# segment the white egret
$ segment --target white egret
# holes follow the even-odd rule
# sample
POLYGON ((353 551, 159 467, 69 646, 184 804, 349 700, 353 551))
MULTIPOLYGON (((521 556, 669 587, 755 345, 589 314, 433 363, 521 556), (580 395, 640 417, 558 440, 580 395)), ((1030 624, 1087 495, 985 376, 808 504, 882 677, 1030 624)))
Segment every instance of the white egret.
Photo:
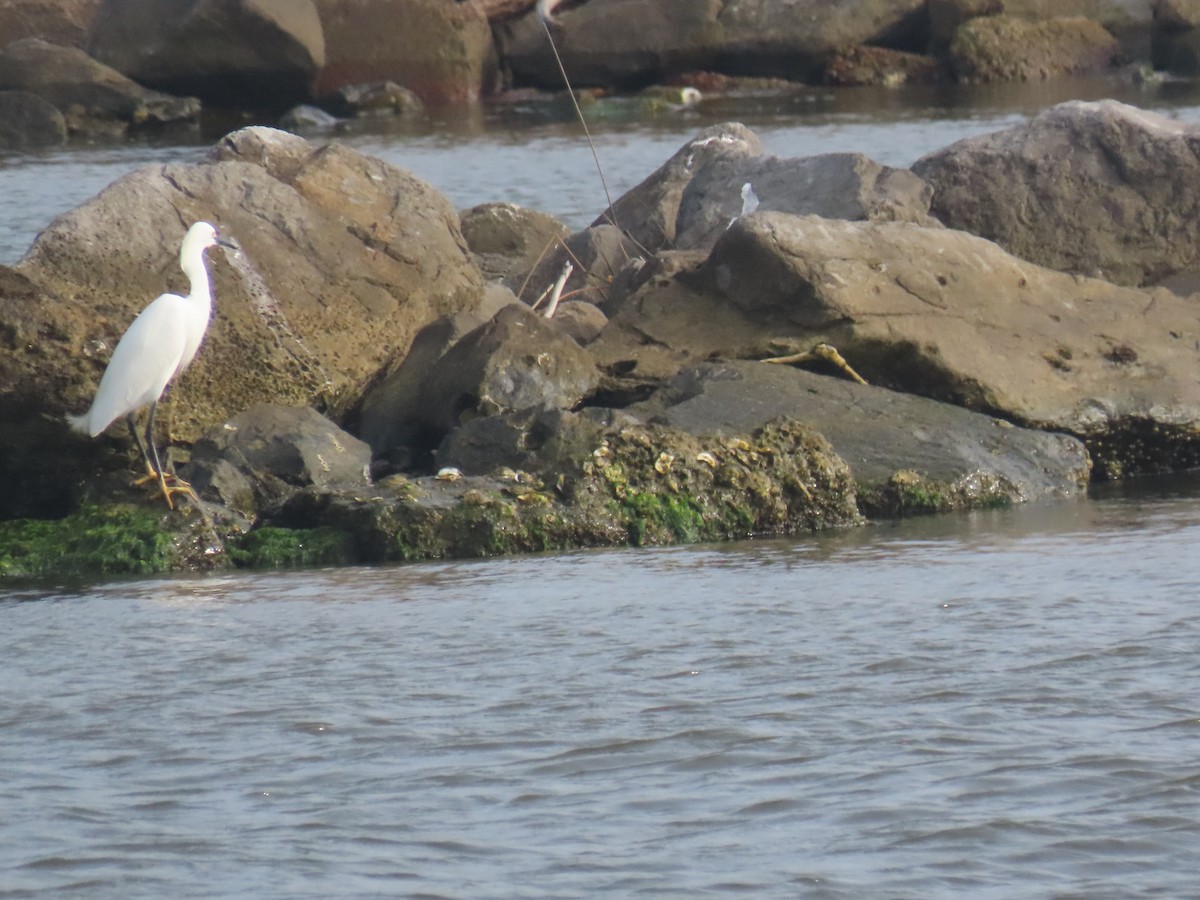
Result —
POLYGON ((204 259, 204 250, 216 244, 232 248, 236 246, 220 239, 216 228, 206 222, 197 222, 191 226, 183 240, 180 253, 180 266, 189 279, 190 289, 187 297, 166 293, 154 300, 135 318, 116 346, 88 412, 67 417, 74 430, 96 437, 117 419, 124 416, 146 463, 147 480, 157 480, 169 507, 173 508, 172 493, 183 493, 196 498, 189 484, 164 471, 154 440, 154 416, 157 403, 167 387, 194 359, 207 329, 212 309, 210 282, 204 259), (149 404, 149 411, 144 440, 136 425, 136 413, 149 404))

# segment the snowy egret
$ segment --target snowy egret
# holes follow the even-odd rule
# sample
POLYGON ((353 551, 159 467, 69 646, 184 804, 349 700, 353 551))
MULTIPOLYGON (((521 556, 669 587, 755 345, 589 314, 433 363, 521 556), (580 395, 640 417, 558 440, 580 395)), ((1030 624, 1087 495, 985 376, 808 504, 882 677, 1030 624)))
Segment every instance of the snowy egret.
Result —
POLYGON ((147 477, 141 481, 157 480, 169 507, 173 508, 172 493, 183 493, 195 498, 190 485, 165 472, 154 442, 154 416, 157 403, 167 387, 193 360, 208 327, 212 306, 209 278, 204 259, 204 250, 216 244, 232 248, 236 246, 221 239, 216 228, 206 222, 197 222, 191 226, 183 240, 180 253, 180 266, 189 279, 190 289, 186 297, 165 293, 150 303, 134 320, 116 346, 88 412, 67 417, 74 430, 96 437, 117 419, 124 416, 146 463, 147 477), (136 425, 136 413, 149 404, 149 411, 144 440, 136 425))

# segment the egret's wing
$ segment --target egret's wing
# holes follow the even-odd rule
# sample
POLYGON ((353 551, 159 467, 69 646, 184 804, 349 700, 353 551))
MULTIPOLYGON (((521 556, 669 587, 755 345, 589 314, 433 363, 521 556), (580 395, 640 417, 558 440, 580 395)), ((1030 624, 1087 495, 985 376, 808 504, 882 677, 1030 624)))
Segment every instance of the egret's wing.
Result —
POLYGON ((90 432, 93 436, 101 432, 116 419, 135 411, 159 398, 178 366, 186 344, 186 306, 183 298, 172 294, 164 294, 156 299, 137 316, 120 340, 103 375, 89 414, 90 432))

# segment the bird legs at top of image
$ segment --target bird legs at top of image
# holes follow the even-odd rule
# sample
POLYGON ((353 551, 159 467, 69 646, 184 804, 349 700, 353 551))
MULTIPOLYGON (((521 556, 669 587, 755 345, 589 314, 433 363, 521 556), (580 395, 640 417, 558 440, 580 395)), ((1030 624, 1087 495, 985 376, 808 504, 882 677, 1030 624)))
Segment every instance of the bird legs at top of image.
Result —
POLYGON ((144 438, 137 426, 134 413, 130 413, 126 418, 129 429, 141 453, 146 466, 147 474, 132 483, 137 486, 156 481, 170 509, 175 509, 171 494, 181 494, 188 497, 203 512, 203 507, 198 496, 189 483, 180 478, 173 472, 167 472, 162 464, 154 439, 154 421, 157 402, 150 404, 144 438))
POLYGON ((777 364, 796 364, 808 362, 821 361, 833 364, 852 380, 863 385, 868 384, 849 364, 835 347, 827 343, 819 343, 809 350, 789 355, 769 358, 759 361, 777 364))

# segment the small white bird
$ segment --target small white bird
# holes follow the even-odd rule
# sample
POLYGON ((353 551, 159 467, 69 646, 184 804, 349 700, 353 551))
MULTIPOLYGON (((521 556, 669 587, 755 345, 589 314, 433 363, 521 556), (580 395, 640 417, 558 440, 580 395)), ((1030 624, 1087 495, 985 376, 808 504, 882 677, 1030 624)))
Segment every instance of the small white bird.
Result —
POLYGON ((756 211, 759 205, 759 200, 750 182, 745 182, 741 190, 742 206, 741 216, 746 216, 756 211))
POLYGON ((139 481, 157 480, 169 507, 173 508, 172 493, 184 493, 196 498, 189 484, 164 471, 153 437, 156 404, 169 384, 192 362, 207 330, 212 308, 210 283, 203 252, 212 245, 235 246, 219 238, 216 228, 206 222, 197 222, 186 232, 180 252, 180 266, 189 279, 190 289, 186 297, 166 293, 153 300, 134 320, 116 346, 88 412, 67 417, 74 430, 96 437, 118 418, 124 416, 146 463, 148 477, 139 481), (136 426, 135 414, 146 405, 150 406, 144 441, 136 426), (168 486, 168 477, 176 483, 168 486))
POLYGON ((759 204, 759 200, 750 182, 743 183, 741 191, 742 207, 740 214, 731 218, 726 228, 727 231, 738 218, 749 215, 758 209, 759 204))

